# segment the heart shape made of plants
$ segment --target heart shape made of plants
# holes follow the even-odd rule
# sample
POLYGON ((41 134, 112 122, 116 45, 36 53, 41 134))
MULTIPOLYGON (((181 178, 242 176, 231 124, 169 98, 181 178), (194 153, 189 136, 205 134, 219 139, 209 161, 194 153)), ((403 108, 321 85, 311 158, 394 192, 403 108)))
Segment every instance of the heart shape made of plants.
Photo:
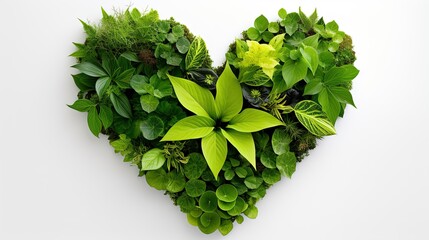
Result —
POLYGON ((81 112, 87 112, 87 122, 90 130, 97 138, 100 133, 107 135, 114 150, 124 156, 124 161, 137 166, 149 185, 159 190, 165 191, 186 215, 189 223, 198 227, 203 233, 210 234, 217 230, 225 236, 233 229, 233 222, 242 223, 245 217, 254 218, 259 214, 255 204, 264 197, 268 188, 285 176, 290 178, 295 171, 297 162, 301 161, 316 144, 316 140, 324 136, 336 134, 334 125, 338 117, 342 117, 347 104, 355 106, 350 91, 353 80, 359 72, 353 65, 355 57, 350 37, 340 30, 335 20, 327 23, 314 12, 308 17, 302 11, 287 13, 285 9, 278 10, 279 21, 270 22, 263 14, 230 46, 223 66, 214 69, 204 40, 190 33, 187 27, 173 20, 160 20, 157 11, 151 10, 142 13, 134 8, 110 15, 103 10, 101 24, 94 25, 81 21, 87 36, 85 43, 73 43, 78 48, 71 56, 76 57, 78 63, 72 67, 80 72, 72 76, 79 90, 78 99, 70 107, 81 112))

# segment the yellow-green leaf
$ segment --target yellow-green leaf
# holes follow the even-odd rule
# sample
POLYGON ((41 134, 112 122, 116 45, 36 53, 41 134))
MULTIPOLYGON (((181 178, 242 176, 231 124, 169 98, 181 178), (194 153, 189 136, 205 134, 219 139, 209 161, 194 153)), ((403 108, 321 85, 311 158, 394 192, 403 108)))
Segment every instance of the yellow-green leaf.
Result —
POLYGON ((202 148, 203 154, 211 171, 216 179, 226 159, 227 151, 227 142, 225 137, 218 131, 212 131, 210 134, 202 138, 201 146, 202 148))
POLYGON ((260 130, 276 126, 285 125, 282 122, 270 114, 266 112, 259 110, 251 108, 247 108, 233 118, 229 123, 230 124, 226 127, 241 132, 247 132, 247 133, 260 131, 260 130))
POLYGON ((174 125, 170 129, 162 139, 161 141, 179 141, 183 140, 203 138, 209 134, 213 131, 215 125, 215 121, 210 118, 195 115, 182 119, 174 125))
POLYGON ((228 63, 227 63, 224 70, 220 76, 217 82, 216 87, 216 99, 215 99, 217 114, 221 121, 226 122, 230 120, 241 111, 243 103, 243 98, 241 88, 239 83, 236 77, 232 71, 228 63))
POLYGON ((215 104, 213 96, 209 90, 200 86, 194 82, 181 78, 168 75, 169 78, 173 86, 176 95, 181 105, 190 111, 198 115, 207 117, 216 118, 216 113, 215 104))
POLYGON ((251 133, 238 132, 238 131, 231 129, 224 130, 222 128, 221 131, 223 135, 238 151, 256 170, 256 159, 255 146, 253 138, 251 133))
POLYGON ((323 136, 332 135, 336 133, 335 129, 333 125, 329 120, 326 114, 322 110, 321 106, 315 102, 310 100, 304 100, 295 105, 295 114, 300 123, 309 131, 313 134, 317 136, 323 136))

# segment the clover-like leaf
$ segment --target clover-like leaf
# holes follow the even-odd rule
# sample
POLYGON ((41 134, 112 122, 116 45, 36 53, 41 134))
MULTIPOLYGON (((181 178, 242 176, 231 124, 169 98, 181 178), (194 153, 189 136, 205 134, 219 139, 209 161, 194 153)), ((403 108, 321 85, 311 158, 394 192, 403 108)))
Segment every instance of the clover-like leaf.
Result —
POLYGON ((177 141, 191 139, 197 139, 202 138, 206 136, 213 131, 215 125, 215 121, 210 118, 196 115, 188 117, 182 119, 175 124, 166 134, 161 141, 177 141))
POLYGON ((194 82, 185 79, 172 76, 168 75, 169 78, 173 86, 176 95, 181 105, 190 111, 200 116, 215 118, 216 114, 215 103, 213 96, 209 90, 200 86, 194 82))
POLYGON ((282 122, 270 114, 266 112, 252 108, 248 108, 243 110, 240 114, 236 115, 229 123, 227 127, 228 128, 236 130, 240 132, 247 132, 247 133, 260 131, 260 130, 276 126, 285 125, 282 122))
POLYGON ((215 178, 216 179, 226 159, 227 151, 227 143, 225 138, 220 131, 212 131, 210 134, 202 138, 201 146, 202 148, 203 154, 206 159, 207 163, 215 178))

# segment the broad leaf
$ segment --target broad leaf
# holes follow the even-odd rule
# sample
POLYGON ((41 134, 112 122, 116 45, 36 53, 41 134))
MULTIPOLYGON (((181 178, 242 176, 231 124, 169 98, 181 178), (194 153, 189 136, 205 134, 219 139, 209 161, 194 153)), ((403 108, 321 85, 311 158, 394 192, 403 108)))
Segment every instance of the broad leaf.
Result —
POLYGON ((104 105, 100 105, 100 108, 99 117, 105 129, 109 128, 113 122, 113 113, 109 106, 104 105))
POLYGON ((216 97, 215 99, 217 116, 221 119, 222 122, 227 122, 230 120, 241 111, 243 103, 243 99, 241 87, 236 77, 232 71, 228 63, 227 63, 224 70, 220 76, 216 84, 216 97))
POLYGON ((101 98, 110 85, 111 81, 110 77, 101 77, 103 78, 99 78, 96 82, 95 88, 96 88, 97 95, 101 98))
POLYGON ((295 61, 288 59, 285 62, 282 68, 282 74, 283 78, 285 81, 288 88, 291 88, 295 84, 301 80, 306 76, 308 67, 304 60, 301 57, 299 60, 295 61))
POLYGON ((256 159, 255 146, 253 138, 251 133, 238 132, 238 131, 231 129, 229 129, 225 130, 221 129, 222 134, 238 151, 256 170, 256 159))
POLYGON ((304 127, 313 134, 317 136, 323 136, 332 135, 336 133, 333 125, 328 119, 325 113, 323 112, 321 107, 315 102, 308 100, 304 100, 295 105, 294 110, 295 110, 295 114, 297 118, 304 127))
POLYGON ((154 188, 158 190, 166 190, 169 178, 168 178, 167 174, 164 169, 161 168, 155 171, 148 171, 146 174, 146 180, 148 184, 149 185, 154 188))
POLYGON ((307 84, 305 87, 303 95, 315 95, 319 93, 324 87, 320 80, 318 79, 314 79, 308 83, 307 84))
POLYGON ((326 88, 325 88, 319 93, 318 100, 318 101, 322 107, 323 112, 325 112, 327 116, 331 123, 335 124, 336 120, 340 114, 341 108, 340 104, 333 94, 326 88))
POLYGON ((96 104, 91 101, 87 99, 78 99, 71 105, 67 105, 71 108, 76 110, 80 112, 87 112, 92 108, 96 106, 96 104))
POLYGON ((177 141, 202 138, 206 136, 212 132, 216 123, 210 118, 195 115, 193 116, 187 117, 181 120, 171 127, 161 141, 177 141))
POLYGON ((131 118, 132 114, 131 110, 131 106, 128 99, 126 95, 122 93, 118 95, 117 94, 112 92, 110 95, 110 99, 114 107, 114 108, 118 114, 125 118, 131 118))
POLYGON ((140 102, 143 110, 148 113, 155 111, 159 104, 159 99, 151 95, 147 94, 146 95, 142 95, 140 98, 140 102))
POLYGON ((357 68, 352 65, 343 65, 345 66, 338 67, 334 67, 332 68, 325 74, 323 82, 327 85, 333 86, 342 83, 347 82, 352 80, 358 75, 359 71, 357 68))
POLYGON ((79 70, 83 73, 89 76, 96 77, 102 77, 107 76, 107 74, 104 70, 93 64, 89 62, 84 62, 71 66, 79 70))
POLYGON ((270 45, 277 51, 278 51, 282 48, 285 35, 286 34, 280 34, 278 35, 277 35, 273 38, 270 40, 269 45, 270 45))
POLYGON ((202 139, 201 145, 204 157, 206 158, 207 163, 215 178, 216 179, 226 159, 227 151, 227 143, 226 138, 222 135, 220 131, 212 131, 211 133, 203 138, 202 139))
POLYGON ((315 35, 310 36, 304 39, 302 42, 305 46, 309 46, 314 48, 317 49, 319 44, 318 42, 319 38, 319 34, 315 34, 315 35))
POLYGON ((254 24, 255 28, 261 32, 265 31, 268 27, 269 23, 268 19, 263 15, 260 15, 259 17, 255 19, 254 24))
POLYGON ((208 55, 208 51, 207 50, 206 45, 202 38, 198 37, 193 40, 193 41, 190 46, 186 56, 185 61, 186 70, 194 70, 200 68, 203 64, 208 55))
POLYGON ((134 75, 131 79, 130 84, 133 89, 140 95, 148 93, 147 89, 149 84, 149 80, 146 76, 140 75, 134 75))
POLYGON ((292 152, 287 152, 277 157, 276 162, 276 166, 282 175, 286 176, 289 178, 291 178, 292 174, 295 172, 296 168, 296 158, 294 153, 292 152))
POLYGON ((266 44, 261 44, 256 41, 247 41, 247 46, 248 44, 249 50, 244 53, 243 60, 240 67, 248 67, 254 65, 261 67, 264 73, 272 79, 274 72, 275 66, 279 64, 277 54, 275 49, 273 46, 266 44))
POLYGON ((186 184, 186 180, 182 173, 174 171, 172 171, 167 173, 168 178, 167 191, 174 193, 180 192, 184 189, 186 184))
POLYGON ((145 138, 149 140, 153 140, 157 138, 163 133, 164 129, 164 125, 163 120, 156 116, 149 116, 146 120, 141 123, 140 128, 142 133, 144 137, 145 138))
POLYGON ((303 47, 305 48, 300 48, 300 51, 302 55, 302 58, 314 75, 315 74, 319 63, 319 59, 317 51, 315 48, 308 46, 303 47))
POLYGON ((145 171, 148 170, 154 170, 158 169, 162 167, 166 160, 165 156, 164 155, 164 151, 160 149, 156 148, 154 148, 145 153, 144 154, 141 161, 141 170, 145 171))
POLYGON ((87 118, 87 121, 89 128, 93 134, 97 137, 101 131, 102 127, 102 123, 100 119, 99 118, 96 107, 93 107, 89 109, 89 110, 87 118))
POLYGON ((215 102, 213 96, 209 90, 200 86, 194 82, 185 79, 172 76, 168 75, 169 78, 173 86, 176 95, 181 105, 190 111, 198 115, 208 117, 215 118, 216 116, 215 102))
POLYGON ((153 75, 150 79, 150 85, 151 86, 147 87, 149 93, 158 98, 161 98, 172 95, 173 91, 173 88, 170 82, 166 80, 162 79, 156 75, 153 75))
POLYGON ((189 49, 190 45, 190 43, 188 39, 184 37, 180 37, 177 41, 176 46, 178 50, 181 54, 185 54, 189 49))
POLYGON ((354 103, 353 98, 350 92, 347 88, 338 86, 339 87, 329 87, 329 90, 338 101, 342 103, 346 103, 356 107, 354 103))
POLYGON ((236 130, 240 132, 247 132, 247 133, 260 131, 260 130, 276 126, 284 125, 282 122, 270 114, 261 110, 250 108, 248 108, 243 110, 240 114, 236 115, 229 123, 228 128, 236 130))

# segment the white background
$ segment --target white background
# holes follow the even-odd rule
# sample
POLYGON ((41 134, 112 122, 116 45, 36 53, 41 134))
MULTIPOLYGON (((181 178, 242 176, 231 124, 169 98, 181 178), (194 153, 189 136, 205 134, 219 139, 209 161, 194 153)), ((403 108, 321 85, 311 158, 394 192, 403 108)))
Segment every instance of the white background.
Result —
POLYGON ((267 196, 258 203, 259 215, 256 220, 247 220, 241 225, 235 224, 232 232, 224 238, 218 233, 207 236, 188 224, 185 217, 166 195, 147 186, 144 178, 137 177, 138 171, 113 152, 105 137, 95 138, 86 127, 86 115, 72 110, 65 105, 75 102, 77 91, 71 77, 74 60, 67 56, 75 50, 71 42, 83 42, 84 34, 78 18, 97 22, 101 17, 101 5, 109 12, 114 8, 125 9, 130 1, 91 1, 25 0, 9 1, 1 0, 0 19, 0 239, 42 239, 46 240, 81 239, 292 239, 366 240, 429 239, 429 158, 426 153, 429 146, 428 53, 428 3, 423 0, 335 1, 243 1, 232 0, 200 1, 134 1, 131 5, 141 9, 156 8, 163 19, 172 16, 189 27, 193 33, 204 38, 217 65, 221 64, 229 44, 261 14, 265 14, 270 20, 277 20, 277 10, 283 6, 289 11, 297 11, 300 5, 309 15, 315 7, 327 21, 335 19, 343 30, 353 37, 358 59, 356 66, 361 70, 352 90, 358 109, 347 107, 346 118, 338 121, 336 136, 325 138, 298 167, 292 180, 285 179, 268 190, 267 196))

